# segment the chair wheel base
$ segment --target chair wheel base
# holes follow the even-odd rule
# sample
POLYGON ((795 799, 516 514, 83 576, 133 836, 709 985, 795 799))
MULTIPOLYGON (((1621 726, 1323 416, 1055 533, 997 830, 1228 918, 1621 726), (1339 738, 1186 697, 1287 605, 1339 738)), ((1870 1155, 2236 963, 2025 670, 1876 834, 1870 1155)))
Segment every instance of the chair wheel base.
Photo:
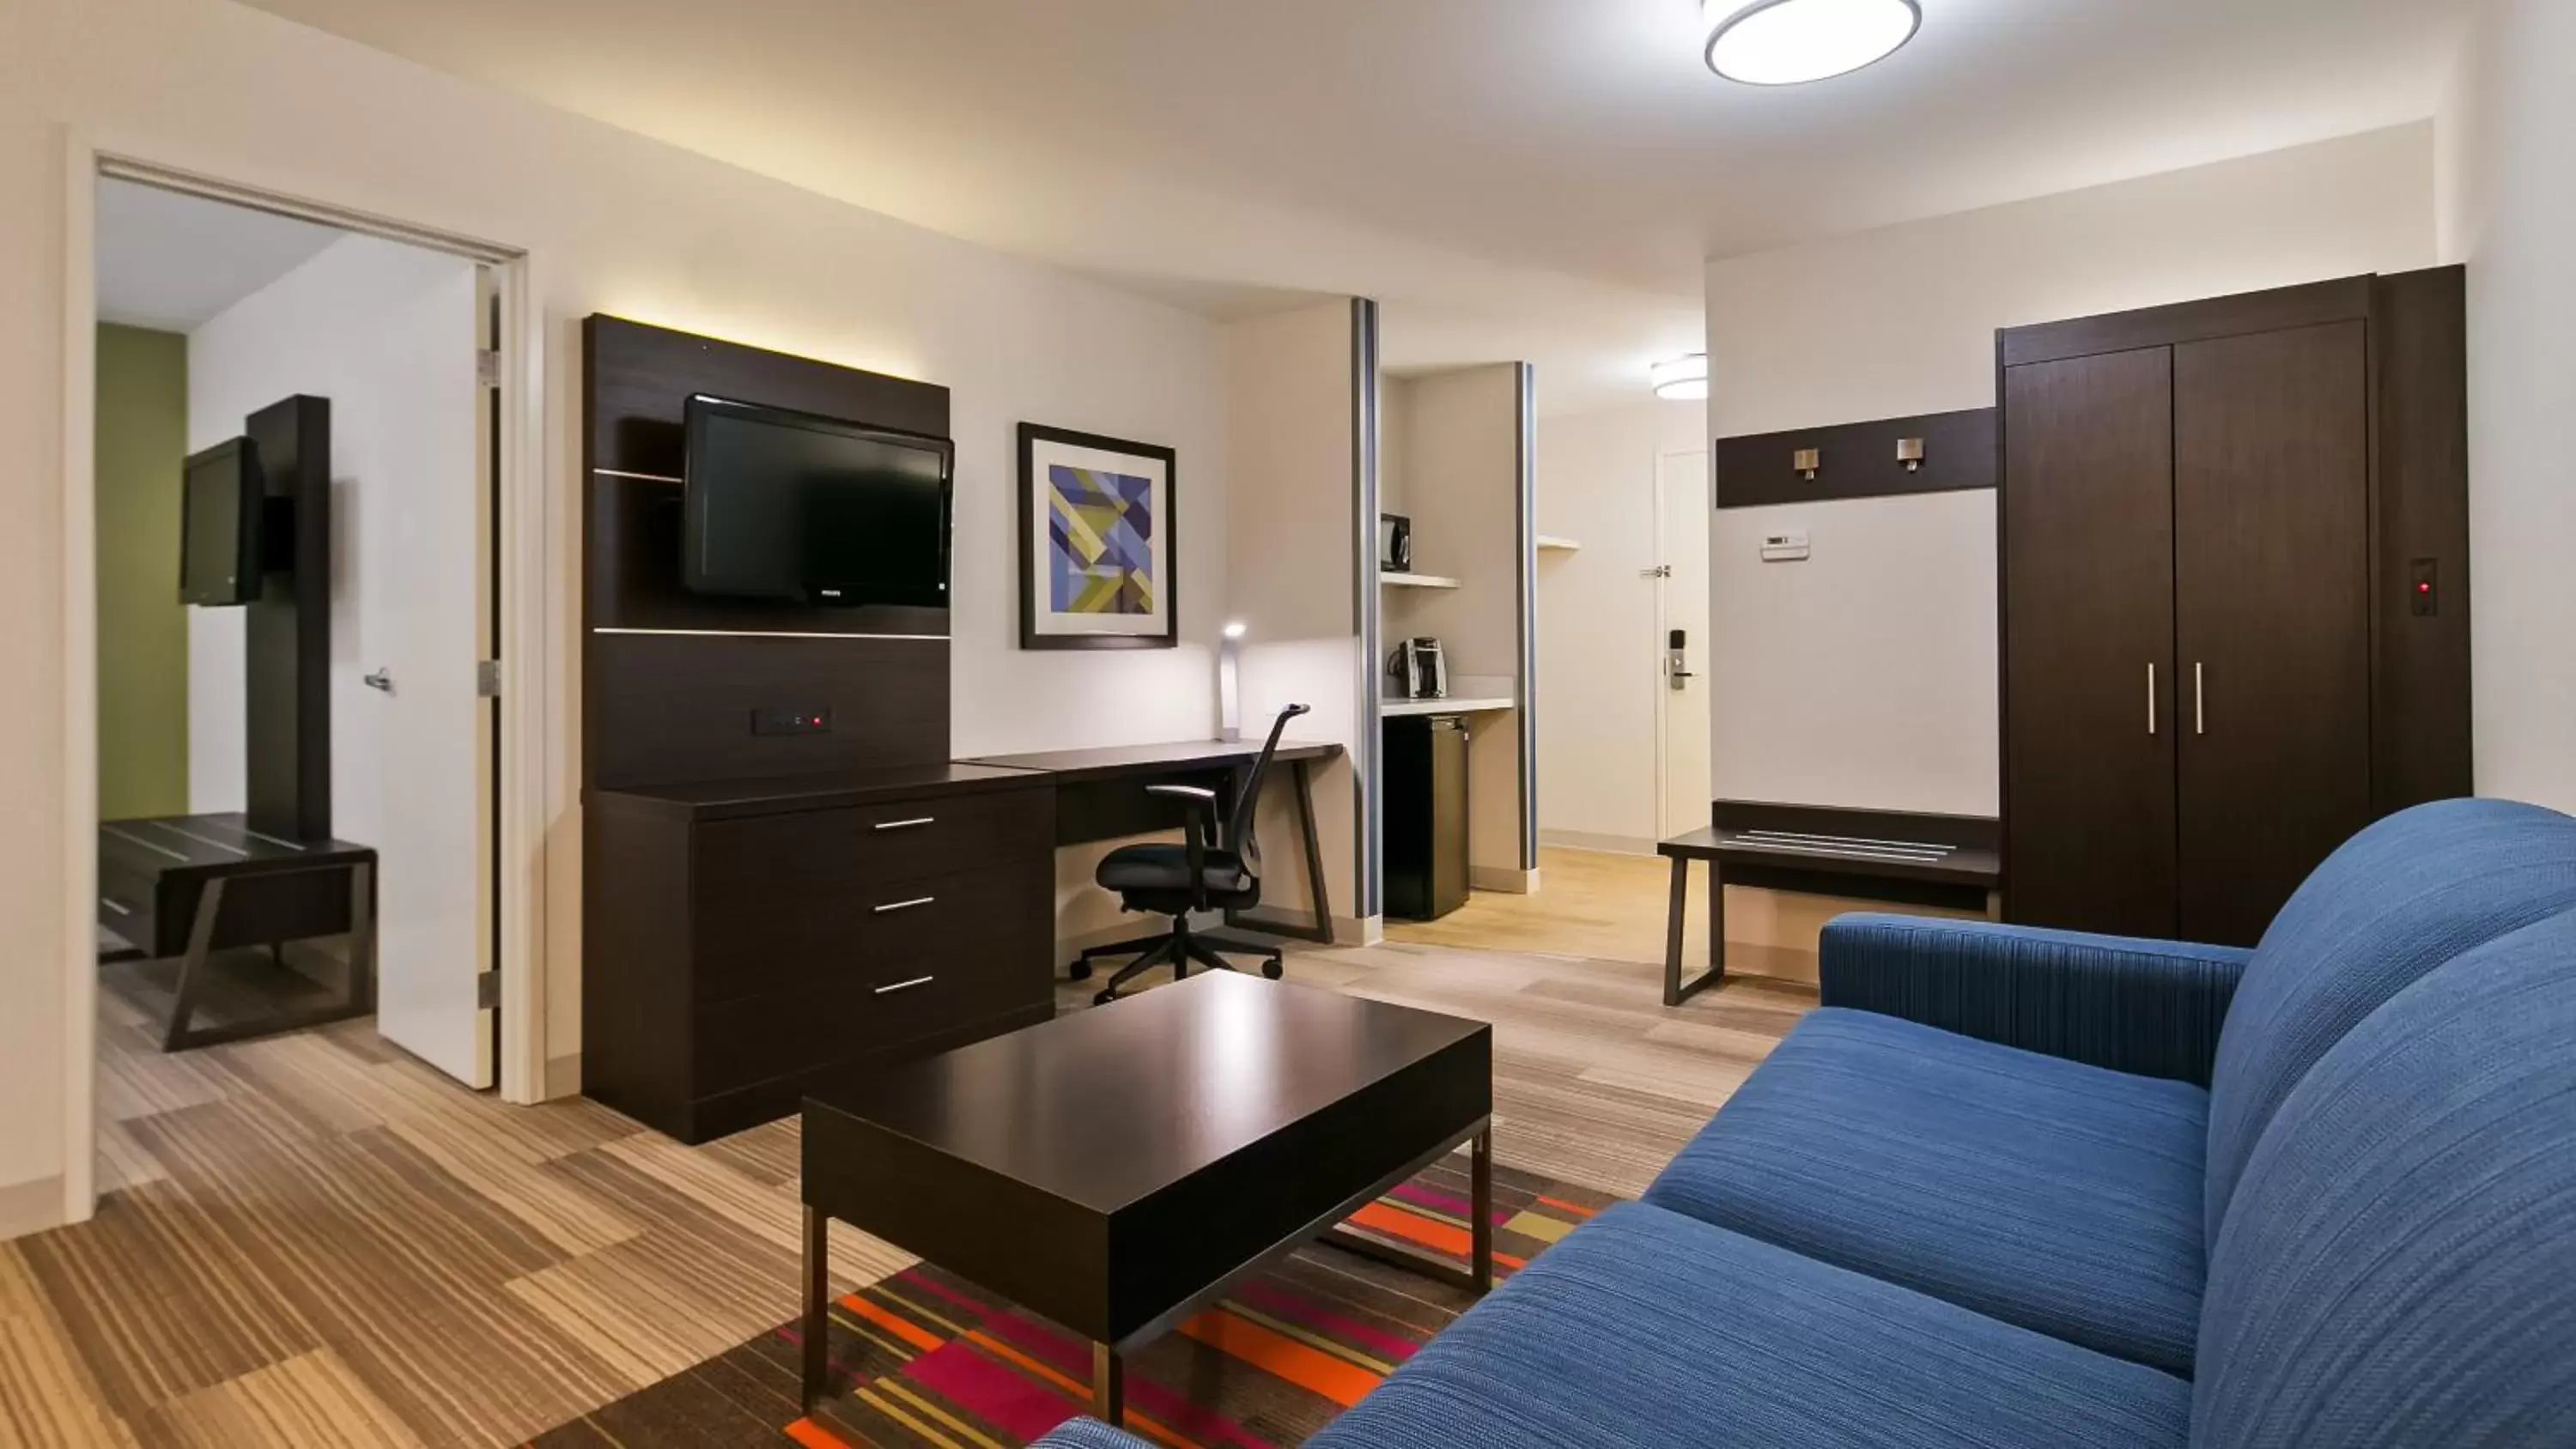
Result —
POLYGON ((1269 961, 1262 964, 1262 973, 1265 978, 1275 981, 1283 979, 1284 975, 1284 963, 1277 961, 1269 961))
POLYGON ((1093 966, 1089 961, 1079 959, 1068 966, 1068 981, 1081 981, 1089 979, 1093 974, 1093 966))

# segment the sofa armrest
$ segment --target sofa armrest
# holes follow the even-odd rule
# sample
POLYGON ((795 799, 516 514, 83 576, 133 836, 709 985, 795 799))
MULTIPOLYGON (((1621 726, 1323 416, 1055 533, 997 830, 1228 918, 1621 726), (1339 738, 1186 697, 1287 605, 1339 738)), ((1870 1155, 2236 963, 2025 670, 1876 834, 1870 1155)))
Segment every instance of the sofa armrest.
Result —
POLYGON ((1852 913, 1827 923, 1820 944, 1821 998, 1825 1006, 1868 1010, 2019 1048, 2126 1072, 2208 1085, 2220 1031, 2249 953, 2235 948, 1998 925, 1972 921, 1852 913))
POLYGON ((1029 1449, 1156 1449, 1149 1442, 1092 1418, 1078 1417, 1067 1420, 1031 1445, 1029 1449))

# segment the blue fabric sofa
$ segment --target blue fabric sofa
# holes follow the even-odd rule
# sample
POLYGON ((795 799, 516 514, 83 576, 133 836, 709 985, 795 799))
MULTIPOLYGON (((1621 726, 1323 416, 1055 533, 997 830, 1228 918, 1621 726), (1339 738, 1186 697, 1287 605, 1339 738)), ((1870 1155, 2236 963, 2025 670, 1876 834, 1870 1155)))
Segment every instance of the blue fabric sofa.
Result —
MULTIPOLYGON (((1845 916, 1823 934, 1822 1007, 1802 1022, 1638 1202, 1606 1211, 1513 1277, 1312 1442, 1321 1449, 1630 1449, 1634 1446, 2367 1446, 2576 1445, 2576 818, 2506 801, 2449 801, 2387 818, 2352 840, 2304 884, 2253 951, 1901 917, 1845 916)), ((1078 1420, 1043 1441, 1051 1449, 1131 1449, 1143 1441, 1078 1420)))

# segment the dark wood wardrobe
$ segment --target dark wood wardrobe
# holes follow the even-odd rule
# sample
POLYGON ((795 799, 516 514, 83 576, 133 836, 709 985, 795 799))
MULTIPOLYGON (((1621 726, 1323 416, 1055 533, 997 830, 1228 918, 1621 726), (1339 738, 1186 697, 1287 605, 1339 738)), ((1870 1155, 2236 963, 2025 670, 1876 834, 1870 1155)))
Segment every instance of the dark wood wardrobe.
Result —
POLYGON ((2471 791, 2464 283, 2457 268, 2349 280, 1999 332, 1998 352, 2003 464, 2000 506, 2006 915, 2017 923, 2238 944, 2254 942, 2300 880, 2342 841, 2383 813, 2471 791))

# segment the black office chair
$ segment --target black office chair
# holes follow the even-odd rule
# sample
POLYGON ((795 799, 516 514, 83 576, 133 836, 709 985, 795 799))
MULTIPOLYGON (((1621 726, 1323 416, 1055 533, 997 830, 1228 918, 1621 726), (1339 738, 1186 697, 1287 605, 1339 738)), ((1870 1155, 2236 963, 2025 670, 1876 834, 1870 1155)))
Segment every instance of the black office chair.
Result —
POLYGON ((1211 969, 1235 969, 1220 952, 1261 958, 1263 975, 1276 981, 1285 973, 1279 948, 1192 929, 1192 912, 1246 908, 1259 903, 1261 866, 1255 827, 1260 785, 1288 721, 1311 712, 1307 705, 1291 704, 1280 712, 1261 751, 1221 814, 1216 790, 1172 783, 1145 786, 1147 793, 1185 804, 1184 843, 1129 844, 1107 854, 1096 869, 1097 884, 1120 895, 1124 909, 1170 916, 1169 931, 1085 950, 1069 969, 1072 980, 1088 979, 1094 958, 1143 953, 1116 972, 1094 999, 1100 1005, 1116 1000, 1121 987, 1145 971, 1169 963, 1177 979, 1186 978, 1193 961, 1211 969))

